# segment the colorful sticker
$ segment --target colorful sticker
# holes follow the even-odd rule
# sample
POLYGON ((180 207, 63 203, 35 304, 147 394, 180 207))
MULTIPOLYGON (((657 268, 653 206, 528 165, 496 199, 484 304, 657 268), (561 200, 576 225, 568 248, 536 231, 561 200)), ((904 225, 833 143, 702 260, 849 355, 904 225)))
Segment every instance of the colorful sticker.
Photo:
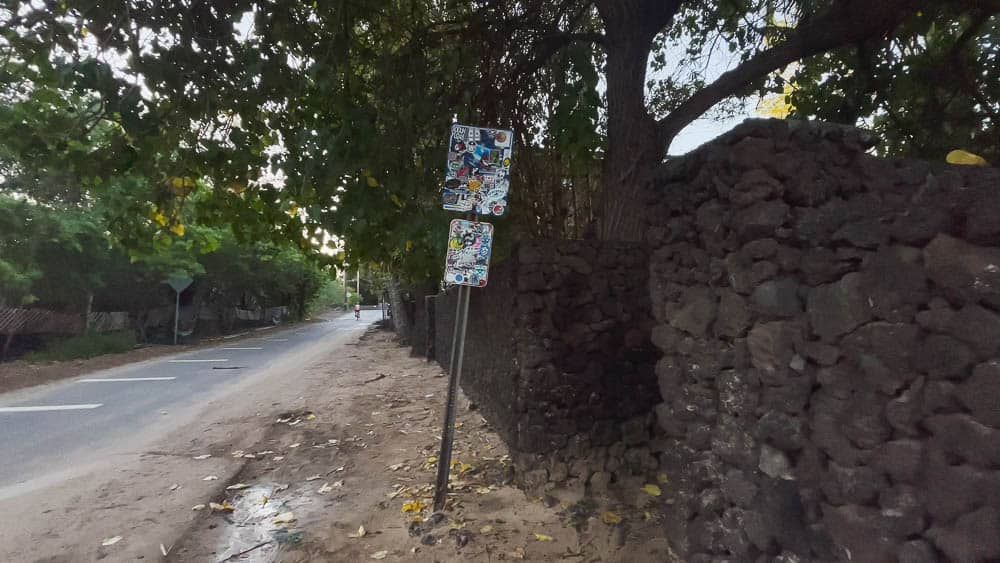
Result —
POLYGON ((450 136, 444 187, 442 191, 443 208, 451 211, 474 212, 480 215, 502 215, 506 210, 513 145, 513 132, 508 130, 474 127, 454 124, 450 136))
POLYGON ((482 287, 487 284, 488 272, 493 234, 493 226, 488 223, 475 222, 461 219, 454 219, 450 224, 448 245, 444 278, 445 283, 478 287, 482 287))

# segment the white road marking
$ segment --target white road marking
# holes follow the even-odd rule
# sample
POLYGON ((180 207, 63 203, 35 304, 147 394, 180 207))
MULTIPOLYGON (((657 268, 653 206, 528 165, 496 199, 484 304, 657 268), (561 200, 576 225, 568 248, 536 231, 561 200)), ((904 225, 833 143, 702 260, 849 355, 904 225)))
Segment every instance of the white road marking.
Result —
POLYGON ((253 350, 263 350, 263 348, 261 347, 228 347, 224 348, 221 348, 221 350, 230 351, 253 350))
POLYGON ((81 382, 85 382, 89 383, 94 382, 124 382, 147 381, 164 381, 175 380, 177 377, 137 377, 133 378, 90 378, 79 380, 81 382))
POLYGON ((227 359, 177 359, 173 360, 168 360, 168 363, 192 363, 215 362, 225 362, 230 361, 227 359))
POLYGON ((38 412, 51 411, 78 410, 84 410, 95 409, 104 405, 102 404, 71 404, 67 405, 28 406, 22 407, 0 407, 0 413, 38 412))

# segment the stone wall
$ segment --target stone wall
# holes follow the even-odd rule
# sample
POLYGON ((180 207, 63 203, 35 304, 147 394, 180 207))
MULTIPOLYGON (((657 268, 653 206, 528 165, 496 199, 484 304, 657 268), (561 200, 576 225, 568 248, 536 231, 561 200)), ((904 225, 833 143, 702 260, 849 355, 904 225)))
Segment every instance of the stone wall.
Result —
POLYGON ((870 140, 859 130, 796 122, 753 121, 670 165, 653 205, 649 291, 656 324, 651 339, 663 354, 655 369, 663 402, 656 406, 657 424, 670 443, 660 461, 681 500, 674 505, 686 527, 685 561, 850 561, 877 562, 986 561, 1000 559, 1000 182, 1000 170, 877 159, 865 153, 870 140))
MULTIPOLYGON (((488 287, 472 291, 462 387, 511 447, 517 475, 523 485, 533 489, 571 480, 584 483, 593 471, 625 472, 657 469, 656 460, 648 449, 653 406, 657 400, 654 372, 655 354, 648 337, 652 324, 647 293, 647 254, 641 246, 580 241, 532 241, 519 243, 508 263, 492 267, 488 287)), ((436 359, 447 369, 450 358, 456 291, 439 295, 435 304, 436 359)))

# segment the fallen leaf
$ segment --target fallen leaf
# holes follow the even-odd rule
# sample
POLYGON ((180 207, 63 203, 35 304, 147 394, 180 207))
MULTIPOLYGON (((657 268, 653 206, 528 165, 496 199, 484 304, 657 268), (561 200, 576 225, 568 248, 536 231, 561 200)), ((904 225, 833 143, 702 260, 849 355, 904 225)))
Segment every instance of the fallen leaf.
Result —
POLYGON ((219 478, 217 476, 213 475, 208 475, 201 480, 206 481, 211 481, 216 480, 219 478))
POLYGON ((521 560, 525 559, 525 551, 523 547, 516 547, 510 554, 512 558, 517 559, 521 559, 521 560))
POLYGON ((601 514, 601 518, 604 523, 609 525, 621 523, 623 518, 616 513, 611 511, 606 511, 601 514))
POLYGON ((226 487, 226 490, 240 490, 245 489, 250 487, 250 485, 243 483, 237 483, 226 487))
POLYGON ((651 513, 647 511, 645 511, 643 515, 645 521, 646 520, 650 520, 653 518, 651 513))
POLYGON ((317 480, 322 478, 323 477, 319 474, 314 474, 316 475, 312 475, 306 478, 306 481, 312 481, 317 480))
POLYGON ((247 453, 249 454, 245 454, 241 457, 248 459, 256 459, 256 455, 251 453, 247 453))
POLYGON ((539 541, 554 541, 554 538, 548 535, 535 532, 537 533, 533 533, 534 537, 539 541))
POLYGON ((493 525, 486 525, 480 528, 480 533, 485 534, 483 535, 492 533, 493 529, 493 525))
POLYGON ((420 499, 417 499, 404 503, 401 510, 405 513, 412 512, 420 512, 426 506, 420 499))
POLYGON ((292 512, 285 512, 278 515, 272 519, 272 523, 275 524, 289 523, 297 520, 292 512))
POLYGON ((388 554, 388 550, 382 550, 384 551, 379 551, 372 554, 371 557, 373 559, 380 560, 385 559, 388 554))
POLYGON ((294 444, 290 444, 288 447, 292 449, 297 448, 302 444, 298 443, 292 443, 294 444))
POLYGON ((273 461, 280 461, 284 459, 284 456, 275 456, 273 459, 273 461))
POLYGON ((229 512, 234 510, 236 508, 227 500, 223 500, 222 504, 211 502, 209 505, 212 510, 216 511, 229 512))
POLYGON ((661 495, 661 491, 660 487, 654 484, 647 484, 641 489, 646 493, 651 496, 658 497, 661 495))
POLYGON ((264 450, 266 451, 257 452, 257 454, 255 455, 262 456, 272 454, 275 452, 271 450, 264 450))
POLYGON ((388 466, 388 468, 392 471, 397 471, 402 468, 404 464, 400 463, 399 463, 388 466))
POLYGON ((114 545, 123 539, 122 536, 116 536, 109 538, 102 540, 102 546, 110 546, 114 545))
POLYGON ((340 466, 335 469, 336 472, 341 472, 345 470, 346 466, 340 466))
POLYGON ((363 525, 358 528, 357 533, 353 533, 349 534, 349 537, 356 538, 362 538, 366 536, 367 535, 367 531, 363 525))
POLYGON ((277 493, 288 489, 290 485, 286 484, 279 484, 274 487, 274 488, 273 492, 277 493))
POLYGON ((202 460, 207 459, 211 457, 211 454, 202 454, 204 455, 199 455, 194 457, 193 459, 196 460, 202 460))
POLYGON ((231 455, 236 458, 238 458, 244 455, 245 452, 242 450, 233 451, 231 455))
POLYGON ((180 488, 180 485, 176 483, 173 483, 169 488, 170 491, 172 491, 176 490, 180 488))
POLYGON ((340 481, 335 481, 331 486, 337 488, 345 486, 344 485, 344 480, 338 480, 340 481))
POLYGON ((333 490, 333 487, 330 486, 329 483, 324 483, 320 488, 318 491, 319 494, 324 494, 333 490))
POLYGON ((439 459, 435 456, 433 456, 428 458, 427 459, 427 463, 432 464, 432 463, 436 463, 438 460, 439 459))
POLYGON ((669 480, 668 476, 664 473, 658 473, 657 478, 658 482, 662 484, 666 484, 670 481, 669 480))
POLYGON ((313 420, 317 418, 315 414, 310 413, 306 418, 308 420, 313 420))
POLYGON ((204 509, 206 505, 202 504, 198 504, 192 507, 193 512, 194 511, 199 511, 204 509))
POLYGON ((159 545, 161 553, 165 558, 167 556, 172 548, 168 548, 163 545, 162 543, 159 545))

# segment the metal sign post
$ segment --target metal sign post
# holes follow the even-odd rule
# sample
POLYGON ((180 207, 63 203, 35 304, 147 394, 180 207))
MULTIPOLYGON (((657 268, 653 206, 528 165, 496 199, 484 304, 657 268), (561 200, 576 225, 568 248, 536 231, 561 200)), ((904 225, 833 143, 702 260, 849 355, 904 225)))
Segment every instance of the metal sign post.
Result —
POLYGON ((435 511, 443 510, 446 504, 454 438, 457 394, 460 380, 464 353, 464 347, 468 316, 471 287, 466 285, 459 285, 456 310, 456 322, 453 333, 452 348, 449 371, 449 379, 441 444, 438 460, 437 474, 433 507, 435 511))
POLYGON ((178 344, 179 315, 179 299, 180 295, 194 280, 184 273, 174 273, 165 280, 176 292, 175 307, 174 338, 173 341, 174 345, 178 344))
POLYGON ((513 145, 513 132, 508 130, 465 126, 454 123, 451 130, 445 183, 442 193, 443 206, 446 210, 475 213, 474 217, 464 220, 458 219, 451 221, 444 279, 445 283, 459 286, 458 290, 446 405, 438 463, 433 509, 440 512, 446 507, 455 429, 458 390, 462 372, 471 293, 471 287, 486 287, 493 236, 493 225, 477 221, 479 215, 503 215, 506 209, 513 145))

